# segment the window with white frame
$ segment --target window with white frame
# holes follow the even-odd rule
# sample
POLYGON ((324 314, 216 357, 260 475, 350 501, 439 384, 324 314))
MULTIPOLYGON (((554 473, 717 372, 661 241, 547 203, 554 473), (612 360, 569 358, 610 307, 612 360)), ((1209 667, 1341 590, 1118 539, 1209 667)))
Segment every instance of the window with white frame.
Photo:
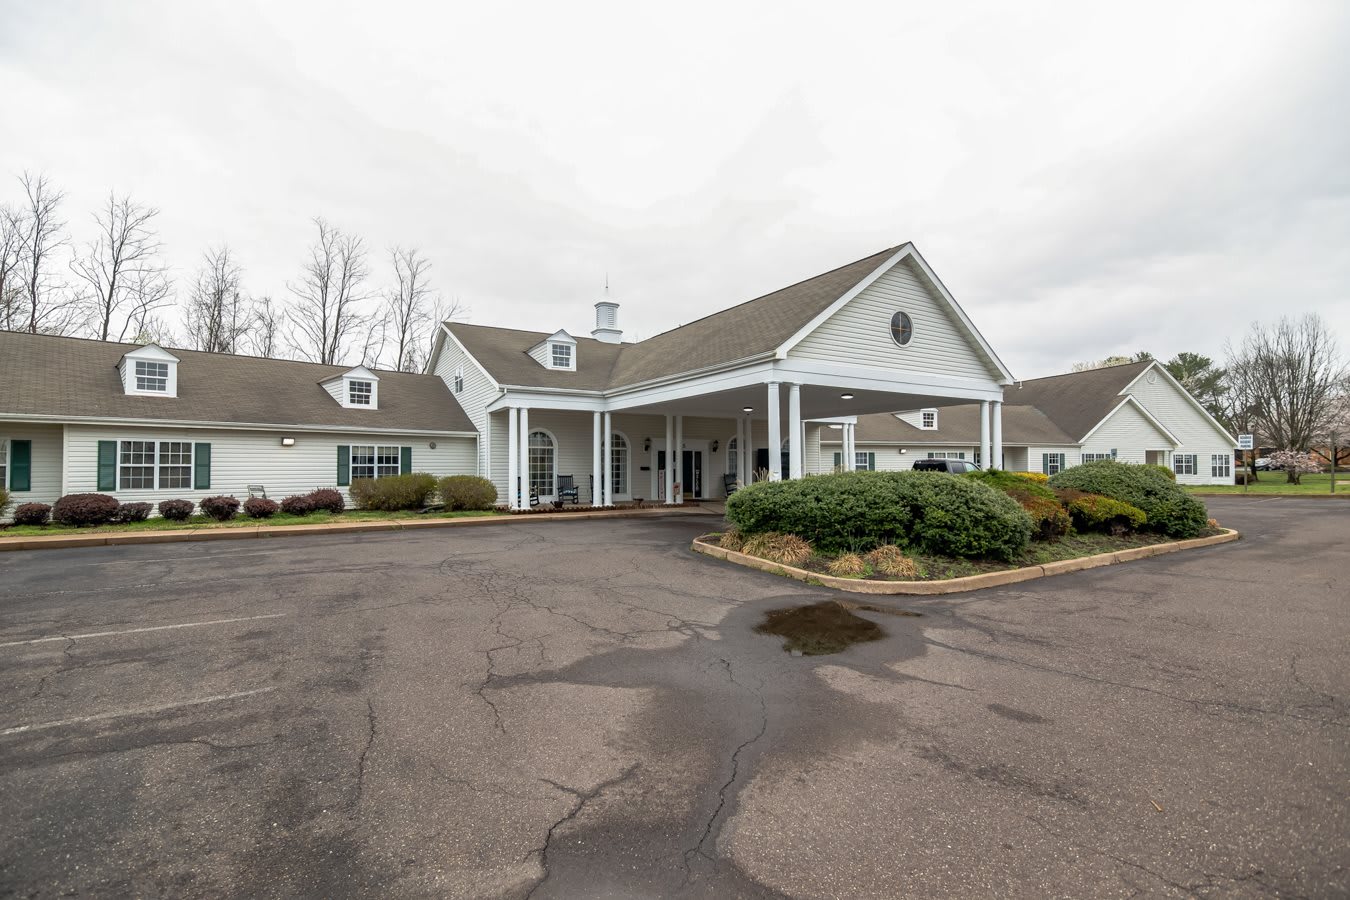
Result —
POLYGON ((933 459, 965 459, 965 451, 929 451, 926 458, 933 459))
POLYGON ((1064 453, 1042 453, 1043 468, 1042 471, 1047 475, 1054 475, 1061 471, 1065 468, 1066 456, 1064 453))
POLYGON ((118 445, 118 466, 117 485, 119 490, 183 490, 192 488, 193 443, 184 441, 121 440, 118 445))
POLYGON ((739 472, 738 463, 739 459, 738 452, 738 443, 737 438, 733 437, 727 441, 726 445, 727 461, 727 473, 739 476, 739 472))
POLYGON ((554 495, 554 474, 555 448, 553 440, 546 432, 534 431, 529 435, 528 452, 530 471, 529 488, 541 497, 554 495))
POLYGON ((1232 473, 1233 458, 1231 454, 1213 454, 1211 457, 1211 477, 1220 478, 1226 478, 1231 477, 1232 473))
POLYGON ((921 412, 921 427, 926 430, 933 430, 937 428, 937 413, 934 409, 921 412))
POLYGON ((400 474, 400 446, 378 445, 353 445, 349 447, 350 479, 387 477, 400 474))
POLYGON ((136 390, 140 391, 166 393, 168 389, 168 363, 137 360, 134 363, 134 370, 136 390))
POLYGON ((855 457, 854 466, 855 470, 875 471, 875 452, 855 451, 855 457))
POLYGON ((463 369, 461 368, 456 371, 454 378, 454 393, 462 393, 464 389, 464 380, 463 369))
POLYGON ((373 382, 353 379, 348 381, 348 389, 349 405, 356 406, 371 406, 373 396, 373 382))
POLYGON ((615 432, 611 434, 611 492, 616 495, 626 494, 628 490, 628 461, 629 457, 626 439, 622 434, 615 432))
POLYGON ((1197 472, 1197 454, 1174 454, 1173 463, 1174 472, 1178 475, 1195 475, 1197 472))
POLYGON ((554 368, 572 368, 572 346, 564 343, 553 343, 551 346, 551 354, 552 364, 554 368))
POLYGON ((1081 457, 1083 463, 1090 462, 1108 460, 1115 460, 1117 457, 1117 450, 1113 449, 1108 452, 1084 452, 1081 457))

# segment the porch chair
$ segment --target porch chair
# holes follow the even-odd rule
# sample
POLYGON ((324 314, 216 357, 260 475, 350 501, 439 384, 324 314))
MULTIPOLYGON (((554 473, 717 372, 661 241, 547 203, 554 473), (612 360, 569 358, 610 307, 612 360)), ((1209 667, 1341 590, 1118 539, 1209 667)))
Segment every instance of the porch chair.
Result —
POLYGON ((729 473, 723 476, 725 496, 730 497, 738 488, 738 478, 735 474, 729 473))
POLYGON ((264 485, 259 484, 249 484, 246 487, 250 499, 256 497, 267 498, 264 485))
POLYGON ((570 502, 574 504, 579 504, 579 488, 575 483, 574 475, 559 475, 557 487, 557 499, 560 505, 570 502))

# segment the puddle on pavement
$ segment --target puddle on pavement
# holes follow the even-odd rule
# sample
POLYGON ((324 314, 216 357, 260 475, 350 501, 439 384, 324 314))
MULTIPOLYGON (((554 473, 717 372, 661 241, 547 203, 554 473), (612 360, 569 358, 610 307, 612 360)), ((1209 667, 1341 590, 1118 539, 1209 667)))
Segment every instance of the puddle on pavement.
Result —
POLYGON ((825 655, 840 652, 853 644, 878 640, 887 633, 877 624, 857 615, 832 600, 808 605, 770 611, 766 613, 763 621, 753 629, 758 633, 776 635, 784 638, 783 650, 808 656, 825 655))

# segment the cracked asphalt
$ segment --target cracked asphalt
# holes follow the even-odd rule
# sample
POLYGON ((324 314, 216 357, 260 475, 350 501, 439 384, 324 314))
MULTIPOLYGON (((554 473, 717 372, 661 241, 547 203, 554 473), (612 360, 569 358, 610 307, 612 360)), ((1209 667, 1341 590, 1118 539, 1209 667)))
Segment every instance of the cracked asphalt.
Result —
POLYGON ((1246 535, 1235 544, 948 598, 904 600, 917 619, 869 612, 889 636, 831 657, 793 658, 752 628, 766 609, 820 600, 831 592, 691 554, 688 539, 717 523, 700 517, 535 524, 450 530, 0 554, 0 895, 416 897, 1346 896, 1350 891, 1350 590, 1350 505, 1327 501, 1211 499, 1212 514, 1246 535))

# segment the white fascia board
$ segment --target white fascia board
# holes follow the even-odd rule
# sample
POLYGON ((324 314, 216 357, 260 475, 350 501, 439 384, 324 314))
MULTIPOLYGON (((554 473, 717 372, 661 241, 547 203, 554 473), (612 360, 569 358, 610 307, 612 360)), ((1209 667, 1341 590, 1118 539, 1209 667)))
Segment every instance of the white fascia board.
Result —
POLYGON ((858 416, 845 416, 807 419, 803 421, 808 424, 816 423, 831 424, 857 424, 858 416))
POLYGON ((794 358, 774 362, 775 380, 820 386, 850 388, 902 394, 923 395, 962 400, 1002 400, 1003 392, 1001 385, 991 380, 932 375, 914 372, 892 373, 872 367, 855 366, 794 358))
MULTIPOLYGON (((494 389, 501 391, 502 387, 490 373, 455 336, 443 322, 439 330, 446 340, 451 341, 464 355, 471 363, 489 382, 494 389)), ((428 372, 434 372, 434 368, 429 364, 428 372)))
POLYGON ((58 416, 0 413, 0 421, 30 422, 38 424, 95 425, 203 429, 255 431, 283 431, 341 433, 366 433, 420 435, 440 437, 477 437, 477 431, 442 431, 400 428, 399 429, 352 425, 301 425, 285 423, 242 423, 234 422, 82 416, 58 416))
POLYGON ((557 390, 532 390, 528 388, 508 387, 503 390, 502 394, 486 405, 486 412, 492 413, 516 406, 532 409, 545 409, 571 411, 604 411, 608 408, 602 396, 597 392, 569 392, 557 390))
POLYGON ((1097 431, 1119 411, 1124 406, 1131 405, 1144 416, 1144 418, 1175 446, 1181 446, 1179 439, 1150 413, 1140 402, 1131 395, 1127 395, 1080 440, 1080 445, 1087 443, 1097 431))
MULTIPOLYGON (((1175 387, 1190 403, 1234 448, 1238 450, 1236 438, 1230 433, 1190 393, 1159 361, 1154 360, 1151 365, 1140 372, 1120 393, 1123 395, 1129 393, 1132 387, 1148 372, 1155 369, 1175 387)), ((1143 409, 1142 403, 1139 408, 1143 409)))
POLYGON ((125 353, 123 359, 128 358, 155 361, 167 361, 178 362, 180 359, 153 342, 125 353))
POLYGON ((607 409, 614 411, 655 404, 683 400, 691 400, 702 395, 745 387, 762 385, 772 380, 781 380, 774 377, 774 363, 766 361, 755 365, 682 380, 668 384, 625 393, 609 399, 607 409))
POLYGON ((951 294, 912 244, 907 242, 894 254, 845 294, 816 316, 806 325, 775 350, 775 357, 786 360, 788 352, 884 274, 906 258, 912 258, 955 314, 961 326, 994 364, 1002 379, 999 384, 1011 384, 1015 381, 1014 377, 951 294))

